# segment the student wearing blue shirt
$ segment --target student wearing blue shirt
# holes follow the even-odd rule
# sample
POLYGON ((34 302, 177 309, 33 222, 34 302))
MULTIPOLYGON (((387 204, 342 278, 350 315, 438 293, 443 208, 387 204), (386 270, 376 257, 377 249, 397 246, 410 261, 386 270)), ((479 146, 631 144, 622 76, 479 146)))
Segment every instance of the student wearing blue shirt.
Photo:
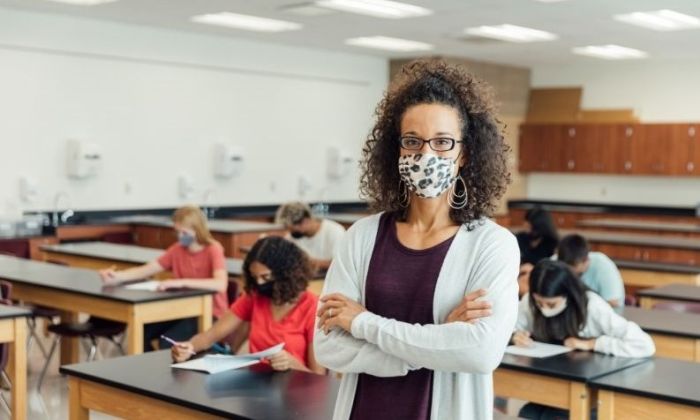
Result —
POLYGON ((568 265, 574 273, 578 275, 587 287, 601 296, 613 307, 624 307, 625 295, 624 285, 621 275, 614 262, 604 254, 599 252, 591 252, 587 240, 580 235, 574 234, 562 238, 558 245, 557 258, 568 265))

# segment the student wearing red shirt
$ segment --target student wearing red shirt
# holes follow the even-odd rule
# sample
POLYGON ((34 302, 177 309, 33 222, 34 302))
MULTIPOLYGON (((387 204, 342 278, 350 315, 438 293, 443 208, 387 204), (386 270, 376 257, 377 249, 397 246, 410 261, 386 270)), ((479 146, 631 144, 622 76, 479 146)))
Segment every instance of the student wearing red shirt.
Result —
MULTIPOLYGON (((159 291, 175 288, 186 288, 212 290, 217 292, 213 297, 213 314, 215 318, 221 317, 227 310, 228 304, 226 292, 228 285, 228 276, 223 247, 212 236, 208 228, 205 216, 197 206, 187 206, 176 210, 173 216, 174 228, 178 236, 178 242, 169 247, 163 255, 156 260, 141 266, 119 271, 110 269, 99 271, 104 283, 111 284, 132 280, 148 278, 167 270, 173 273, 173 279, 161 281, 159 291)), ((196 319, 190 319, 169 321, 147 324, 144 330, 144 351, 153 350, 150 341, 163 335, 179 340, 183 340, 195 333, 197 326, 196 319)), ((164 348, 171 346, 162 339, 159 347, 164 348)))
POLYGON ((321 374, 325 374, 325 368, 319 365, 315 358, 313 348, 313 339, 317 296, 306 290, 309 279, 312 275, 312 267, 308 256, 297 246, 284 238, 276 237, 268 237, 257 241, 245 258, 243 267, 245 282, 245 293, 232 304, 230 310, 216 322, 212 328, 172 347, 172 356, 175 361, 180 362, 187 360, 192 353, 208 349, 215 343, 225 339, 244 326, 246 322, 250 323, 248 339, 251 352, 257 352, 281 343, 285 344, 283 350, 268 360, 274 370, 284 370, 293 369, 321 374))

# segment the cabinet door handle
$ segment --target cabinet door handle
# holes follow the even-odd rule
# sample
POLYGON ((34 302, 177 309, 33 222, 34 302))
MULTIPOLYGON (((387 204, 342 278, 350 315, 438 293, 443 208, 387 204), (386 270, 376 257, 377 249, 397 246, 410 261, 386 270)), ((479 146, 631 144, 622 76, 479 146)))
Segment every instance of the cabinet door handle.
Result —
POLYGON ((689 172, 693 172, 695 168, 694 163, 692 162, 688 162, 687 165, 687 171, 689 172))
POLYGON ((574 128, 569 128, 568 133, 569 137, 575 137, 576 135, 576 129, 574 128))
POLYGON ((574 169, 575 165, 575 161, 573 160, 569 160, 567 164, 568 169, 570 169, 570 170, 574 169))
POLYGON ((649 259, 649 252, 647 251, 646 250, 643 254, 643 259, 646 261, 650 260, 649 259))
POLYGON ((696 131, 695 127, 689 127, 688 132, 689 137, 695 137, 696 131))
POLYGON ((629 127, 625 129, 625 136, 628 137, 632 137, 632 136, 634 132, 633 128, 629 127))
POLYGON ((626 161, 628 162, 625 162, 624 167, 626 171, 628 171, 632 169, 632 163, 630 161, 626 161))

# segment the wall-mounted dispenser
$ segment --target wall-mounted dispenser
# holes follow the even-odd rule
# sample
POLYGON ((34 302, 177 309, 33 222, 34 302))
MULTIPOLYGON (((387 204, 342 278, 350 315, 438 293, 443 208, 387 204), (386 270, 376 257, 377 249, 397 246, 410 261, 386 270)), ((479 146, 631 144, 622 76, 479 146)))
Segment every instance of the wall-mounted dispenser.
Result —
POLYGON ((35 179, 26 176, 22 176, 19 181, 19 185, 20 197, 25 203, 34 203, 38 197, 39 193, 38 185, 35 179))
POLYGON ((351 155, 345 151, 337 147, 330 147, 327 151, 327 174, 330 179, 339 179, 344 177, 351 171, 352 167, 355 162, 351 155))
POLYGON ((214 146, 214 176, 220 178, 230 178, 237 175, 241 172, 244 160, 240 150, 234 146, 223 143, 216 143, 214 146))
POLYGON ((177 179, 177 183, 178 193, 180 198, 185 200, 190 199, 193 195, 195 191, 195 187, 193 179, 189 175, 185 174, 180 174, 177 179))
POLYGON ((67 160, 67 173, 69 177, 81 179, 96 176, 101 167, 102 158, 98 144, 76 140, 69 140, 67 149, 68 153, 67 160))

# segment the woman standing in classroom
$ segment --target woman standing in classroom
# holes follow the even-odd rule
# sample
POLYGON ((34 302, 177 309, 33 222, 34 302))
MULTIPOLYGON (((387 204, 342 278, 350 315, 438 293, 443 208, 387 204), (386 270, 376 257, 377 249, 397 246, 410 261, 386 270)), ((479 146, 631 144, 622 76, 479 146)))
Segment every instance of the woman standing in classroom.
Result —
POLYGON ((318 328, 314 340, 318 362, 330 369, 344 373, 333 417, 337 419, 397 418, 406 419, 491 418, 493 406, 492 371, 498 366, 516 321, 518 298, 517 276, 520 259, 517 241, 510 232, 488 219, 511 178, 506 164, 509 151, 496 118, 489 91, 483 83, 461 69, 438 61, 418 61, 405 66, 377 108, 377 121, 363 150, 361 190, 374 209, 382 212, 356 222, 346 234, 328 272, 318 314, 318 328))

